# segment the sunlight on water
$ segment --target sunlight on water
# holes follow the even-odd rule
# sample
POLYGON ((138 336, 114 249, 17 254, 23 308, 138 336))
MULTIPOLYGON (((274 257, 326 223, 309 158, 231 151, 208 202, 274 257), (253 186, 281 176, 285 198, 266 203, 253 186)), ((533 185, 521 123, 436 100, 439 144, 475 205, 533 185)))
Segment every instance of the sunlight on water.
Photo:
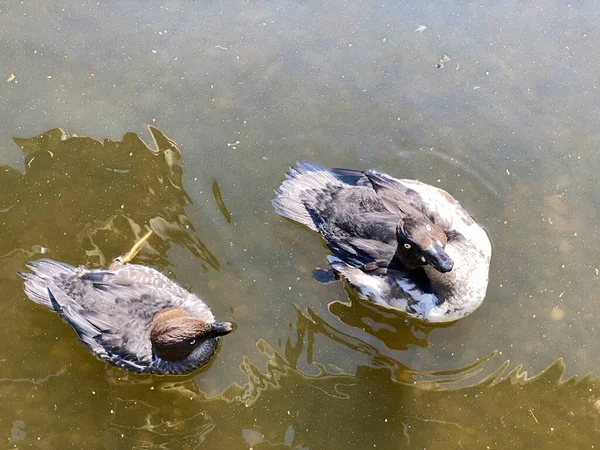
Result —
MULTIPOLYGON (((218 267, 219 263, 200 239, 184 210, 185 206, 190 200, 182 185, 181 153, 175 144, 155 128, 149 127, 157 149, 153 151, 133 133, 126 134, 122 141, 98 141, 85 137, 72 136, 59 129, 53 129, 37 137, 29 139, 15 138, 16 142, 26 155, 24 176, 11 167, 5 167, 0 174, 0 184, 6 194, 3 198, 4 225, 0 233, 0 257, 9 261, 14 254, 18 258, 44 255, 59 260, 67 253, 72 259, 72 252, 76 249, 80 261, 90 266, 106 266, 108 262, 143 235, 147 226, 151 227, 157 237, 152 239, 152 263, 162 266, 168 264, 166 253, 172 242, 184 246, 212 267, 218 267), (43 217, 51 214, 54 221, 51 227, 27 227, 28 217, 43 217)), ((8 272, 10 265, 5 263, 2 267, 8 272)))
MULTIPOLYGON (((391 442, 434 448, 499 445, 497 430, 502 428, 502 441, 517 447, 570 442, 570 436, 598 420, 596 378, 561 381, 565 368, 560 359, 540 375, 529 380, 519 366, 506 375, 510 362, 499 364, 496 351, 464 367, 441 370, 423 370, 394 359, 395 352, 428 347, 428 334, 438 329, 362 301, 348 288, 349 301, 336 300, 328 304, 329 319, 309 308, 304 312, 296 306, 296 318, 284 343, 280 341, 281 355, 265 340, 243 326, 240 332, 255 337, 259 354, 267 357, 266 372, 246 355, 237 361, 224 361, 218 352, 201 377, 211 376, 211 372, 226 364, 226 372, 240 370, 248 378, 245 384, 232 383, 222 392, 207 396, 197 378, 178 381, 125 374, 116 369, 106 368, 75 344, 75 333, 30 304, 23 308, 20 282, 14 282, 14 273, 25 261, 43 256, 101 267, 149 226, 157 235, 140 254, 140 261, 162 267, 168 264, 166 252, 172 243, 185 248, 214 269, 221 264, 201 240, 184 211, 189 198, 181 183, 181 154, 176 144, 155 128, 150 128, 157 150, 149 149, 135 134, 129 133, 120 141, 96 141, 53 129, 33 139, 14 139, 26 154, 24 175, 8 166, 2 169, 4 230, 2 254, 5 290, 14 301, 5 304, 35 347, 29 347, 26 339, 11 346, 21 355, 39 362, 23 373, 23 366, 4 361, 8 376, 0 380, 0 393, 9 400, 24 399, 18 417, 27 417, 42 401, 56 426, 73 414, 81 415, 91 401, 95 404, 94 413, 78 426, 79 433, 62 434, 56 444, 132 448, 196 446, 202 442, 212 447, 285 445, 297 448, 319 447, 326 439, 328 448, 345 448, 363 445, 386 448, 391 442), (320 362, 329 349, 340 348, 353 362, 355 374, 346 374, 347 361, 333 358, 325 365, 320 362), (515 432, 515 424, 527 420, 530 433, 515 432), (58 222, 43 221, 50 211, 58 212, 58 222), (30 217, 38 217, 33 228, 22 226, 30 217), (322 421, 314 411, 327 411, 328 421, 322 421), (366 419, 362 428, 355 425, 358 416, 366 419), (560 408, 548 408, 552 401, 560 401, 560 408), (77 377, 77 390, 70 386, 77 377)), ((33 435, 44 426, 34 420, 14 419, 10 425, 10 442, 35 442, 33 435)), ((216 180, 212 188, 215 204, 229 224, 231 218, 216 180)), ((15 333, 5 327, 3 339, 10 342, 15 333)), ((11 406, 3 414, 15 416, 11 406)))
POLYGON ((0 432, 7 448, 241 448, 345 449, 594 448, 599 447, 598 324, 599 242, 598 150, 596 49, 599 45, 596 4, 548 1, 488 4, 449 2, 389 4, 335 0, 331 2, 107 3, 6 2, 0 6, 1 63, 0 183, 0 310, 5 324, 0 329, 0 432), (433 327, 368 304, 338 282, 321 284, 312 275, 325 268, 327 251, 318 236, 275 215, 270 203, 289 166, 306 159, 325 167, 375 168, 400 178, 415 178, 447 190, 486 228, 494 246, 487 299, 475 313, 455 323, 433 327), (141 377, 106 366, 78 344, 76 334, 59 317, 27 300, 17 274, 29 260, 47 257, 71 264, 104 267, 150 229, 155 232, 135 262, 154 266, 204 299, 218 318, 238 324, 206 369, 187 377, 141 377))

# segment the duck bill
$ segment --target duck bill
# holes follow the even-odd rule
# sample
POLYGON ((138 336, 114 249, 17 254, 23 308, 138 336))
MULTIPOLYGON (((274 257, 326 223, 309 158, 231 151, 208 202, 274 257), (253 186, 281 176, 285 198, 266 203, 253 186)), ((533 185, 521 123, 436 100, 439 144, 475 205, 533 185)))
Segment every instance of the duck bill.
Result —
POLYGON ((453 261, 443 248, 436 243, 433 243, 431 246, 423 251, 423 255, 427 263, 438 271, 442 273, 446 273, 451 271, 453 267, 454 263, 453 261))
POLYGON ((233 327, 232 323, 228 322, 215 322, 211 324, 211 337, 214 337, 223 336, 230 333, 232 330, 233 332, 233 327))

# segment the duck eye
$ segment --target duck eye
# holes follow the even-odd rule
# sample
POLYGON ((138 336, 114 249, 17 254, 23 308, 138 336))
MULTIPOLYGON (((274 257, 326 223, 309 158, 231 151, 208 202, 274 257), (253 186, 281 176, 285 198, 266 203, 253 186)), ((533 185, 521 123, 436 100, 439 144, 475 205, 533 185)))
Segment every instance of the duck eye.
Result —
POLYGON ((196 342, 196 340, 194 339, 190 341, 189 345, 194 345, 196 342))
POLYGON ((426 229, 427 231, 431 231, 431 226, 428 224, 426 224, 426 229))
POLYGON ((411 245, 407 243, 405 243, 404 246, 406 249, 410 249, 411 247, 411 245))

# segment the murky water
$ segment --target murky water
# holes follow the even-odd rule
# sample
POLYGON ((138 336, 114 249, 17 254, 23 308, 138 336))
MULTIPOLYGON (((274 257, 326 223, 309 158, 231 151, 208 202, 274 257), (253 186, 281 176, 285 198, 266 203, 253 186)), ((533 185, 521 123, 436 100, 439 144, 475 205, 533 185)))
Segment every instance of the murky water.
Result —
POLYGON ((597 47, 599 7, 593 2, 505 3, 499 6, 446 2, 401 5, 378 2, 266 3, 31 2, 9 1, 0 4, 0 256, 1 327, 0 434, 9 448, 476 448, 599 448, 598 365, 600 350, 598 291, 599 156, 597 47), (300 158, 335 167, 378 168, 398 177, 417 178, 448 190, 487 228, 495 245, 487 300, 475 314, 447 327, 428 327, 356 300, 340 284, 320 285, 312 279, 312 269, 325 266, 325 250, 317 236, 276 216, 269 203, 287 167, 300 158), (137 262, 154 265, 202 296, 221 320, 234 320, 239 328, 227 337, 210 367, 190 377, 142 377, 124 373, 99 362, 77 343, 75 333, 56 316, 25 299, 17 274, 27 260, 43 257, 98 267, 126 251, 147 225, 156 232, 137 262))

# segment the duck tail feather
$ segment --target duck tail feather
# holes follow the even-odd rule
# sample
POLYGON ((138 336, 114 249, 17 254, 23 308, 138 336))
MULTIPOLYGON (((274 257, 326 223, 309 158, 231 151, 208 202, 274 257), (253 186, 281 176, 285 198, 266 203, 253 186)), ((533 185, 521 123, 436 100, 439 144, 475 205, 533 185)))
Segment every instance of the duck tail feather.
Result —
POLYGON ((347 184, 355 186, 364 186, 371 187, 370 181, 363 171, 351 169, 334 168, 330 170, 338 179, 347 184))
POLYGON ((277 196, 272 202, 276 212, 282 216, 306 226, 312 230, 317 232, 317 229, 307 207, 313 203, 319 194, 330 185, 341 185, 341 181, 334 176, 331 172, 321 167, 311 163, 305 162, 299 162, 295 167, 290 169, 286 174, 286 178, 281 185, 275 192, 277 196))
POLYGON ((76 268, 72 266, 62 262, 56 261, 49 259, 39 259, 39 260, 27 262, 26 265, 29 268, 36 271, 45 273, 48 276, 52 277, 61 274, 61 273, 72 272, 76 270, 76 268))
POLYGON ((70 265, 47 259, 43 259, 26 263, 31 272, 19 272, 18 274, 25 282, 24 292, 29 299, 49 309, 55 309, 48 291, 49 287, 54 285, 53 280, 59 277, 63 274, 67 274, 75 271, 76 269, 70 265))
POLYGON ((24 292, 27 297, 34 302, 50 309, 54 309, 47 291, 47 280, 44 279, 35 274, 30 272, 31 273, 19 273, 19 276, 25 280, 24 292))

